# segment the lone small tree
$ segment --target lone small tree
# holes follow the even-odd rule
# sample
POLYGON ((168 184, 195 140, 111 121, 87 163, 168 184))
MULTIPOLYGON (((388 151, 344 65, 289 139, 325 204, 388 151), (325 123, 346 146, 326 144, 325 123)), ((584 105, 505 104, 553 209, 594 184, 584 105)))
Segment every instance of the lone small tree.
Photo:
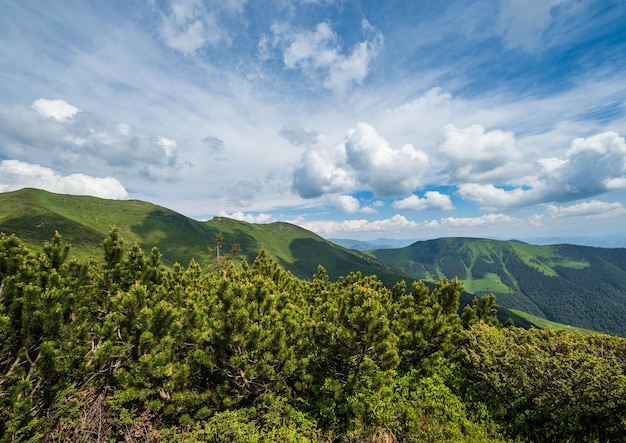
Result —
POLYGON ((216 248, 216 256, 218 262, 220 259, 220 250, 224 242, 224 236, 222 232, 218 232, 215 236, 216 248))

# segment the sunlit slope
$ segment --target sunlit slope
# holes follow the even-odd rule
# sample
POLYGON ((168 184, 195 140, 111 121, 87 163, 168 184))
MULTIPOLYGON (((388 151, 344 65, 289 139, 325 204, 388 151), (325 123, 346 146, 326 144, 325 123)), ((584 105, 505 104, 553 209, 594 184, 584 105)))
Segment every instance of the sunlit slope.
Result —
POLYGON ((474 293, 493 292, 501 306, 521 310, 549 320, 578 327, 626 335, 626 248, 599 248, 569 245, 536 246, 514 241, 504 241, 464 238, 445 238, 434 240, 417 242, 405 248, 370 251, 371 255, 417 279, 436 280, 444 276, 451 278, 455 276, 462 280, 467 291, 474 293))
POLYGON ((172 264, 177 261, 186 264, 193 258, 200 260, 210 257, 206 247, 214 236, 213 232, 206 226, 163 207, 136 200, 109 200, 86 196, 75 196, 56 194, 34 189, 24 189, 19 191, 0 194, 0 230, 6 233, 16 233, 28 246, 39 247, 57 231, 72 245, 72 254, 80 258, 91 257, 98 260, 102 254, 102 241, 113 226, 117 226, 125 242, 129 245, 136 242, 147 252, 157 244, 166 263, 172 264))

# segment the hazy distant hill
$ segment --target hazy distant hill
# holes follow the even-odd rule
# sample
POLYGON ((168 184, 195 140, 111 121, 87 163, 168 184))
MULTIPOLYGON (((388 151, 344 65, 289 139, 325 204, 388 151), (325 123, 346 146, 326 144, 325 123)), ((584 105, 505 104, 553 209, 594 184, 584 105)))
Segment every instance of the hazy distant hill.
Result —
POLYGON ((618 235, 611 235, 609 236, 591 236, 587 237, 583 236, 575 237, 544 237, 521 239, 525 242, 533 244, 542 245, 569 244, 597 247, 614 248, 622 248, 626 247, 626 237, 618 235))
POLYGON ((626 248, 600 248, 570 245, 537 246, 515 241, 504 241, 464 238, 445 238, 436 240, 420 241, 401 249, 383 249, 371 251, 373 256, 409 274, 415 278, 434 281, 444 276, 450 277, 458 276, 468 291, 474 293, 493 292, 501 306, 522 310, 550 320, 585 328, 626 335, 626 248))
POLYGON ((392 239, 382 238, 373 240, 365 241, 350 239, 343 239, 331 238, 330 241, 346 248, 360 251, 364 251, 378 249, 400 248, 411 244, 416 240, 396 239, 392 239))

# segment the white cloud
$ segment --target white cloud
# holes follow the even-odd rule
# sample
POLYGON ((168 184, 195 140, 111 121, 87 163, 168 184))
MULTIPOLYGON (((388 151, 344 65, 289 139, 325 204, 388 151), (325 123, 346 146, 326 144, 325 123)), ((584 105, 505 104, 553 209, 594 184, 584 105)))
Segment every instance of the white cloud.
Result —
POLYGON ((626 214, 626 209, 622 203, 618 202, 608 202, 596 200, 592 200, 567 206, 548 205, 547 209, 549 213, 553 218, 572 217, 599 218, 603 218, 617 216, 626 214))
POLYGON ((571 146, 565 153, 565 159, 549 158, 536 160, 537 172, 519 180, 521 186, 505 189, 490 183, 464 183, 459 186, 458 194, 463 198, 477 202, 485 209, 525 206, 543 203, 573 201, 598 195, 626 187, 626 144, 623 138, 611 130, 588 138, 578 138, 572 141, 571 146))
POLYGON ((124 123, 112 124, 101 120, 97 115, 87 112, 78 112, 77 108, 62 100, 38 99, 33 104, 32 109, 19 106, 0 106, 0 140, 4 141, 3 156, 45 166, 54 165, 55 169, 63 171, 81 170, 88 175, 123 175, 128 178, 140 176, 151 181, 177 181, 183 165, 178 160, 178 144, 176 140, 161 136, 151 136, 135 133, 129 125, 124 123))
POLYGON ((356 127, 348 132, 345 144, 348 165, 353 169, 359 182, 370 187, 379 196, 406 195, 421 185, 422 177, 428 166, 428 157, 426 153, 409 144, 404 145, 399 148, 394 148, 367 123, 359 123, 356 127))
MULTIPOLYGON (((313 31, 294 31, 290 26, 282 24, 273 24, 272 29, 274 35, 273 46, 283 46, 283 61, 286 67, 290 69, 300 68, 307 77, 313 80, 321 79, 324 88, 343 94, 347 92, 353 84, 361 84, 369 72, 369 65, 372 59, 383 44, 383 37, 365 19, 362 23, 363 32, 367 34, 369 38, 356 44, 347 55, 342 53, 341 39, 332 29, 328 22, 320 22, 313 31)), ((265 49, 263 58, 267 58, 267 38, 261 46, 265 49)))
POLYGON ((162 147, 168 163, 174 158, 176 157, 177 143, 176 141, 158 135, 157 139, 157 143, 162 147))
POLYGON ((352 196, 348 195, 329 196, 329 200, 340 210, 345 213, 353 213, 358 212, 360 208, 360 204, 359 200, 352 196))
POLYGON ((303 153, 293 175, 293 182, 294 188, 302 198, 312 198, 331 193, 340 193, 353 191, 356 187, 357 183, 352 171, 347 168, 345 149, 344 145, 338 145, 334 147, 320 146, 308 149, 303 153))
POLYGON ((229 213, 225 211, 221 211, 218 215, 219 216, 247 222, 250 223, 268 223, 272 221, 271 215, 263 213, 256 214, 256 215, 249 213, 245 213, 241 211, 237 211, 232 213, 229 213))
POLYGON ((166 44, 171 47, 185 54, 191 54, 204 45, 209 38, 207 34, 208 29, 203 17, 205 14, 201 0, 190 0, 188 1, 175 1, 171 3, 171 13, 163 17, 162 35, 166 44))
POLYGON ((519 221, 516 218, 502 214, 486 214, 479 217, 448 217, 440 219, 440 225, 444 227, 450 227, 454 228, 461 227, 472 227, 489 225, 508 224, 519 221))
POLYGON ((486 132, 484 126, 476 124, 460 130, 452 124, 448 124, 442 129, 438 147, 439 151, 446 155, 449 163, 448 170, 452 183, 480 183, 491 182, 508 183, 530 172, 530 165, 524 161, 524 154, 517 148, 515 136, 512 132, 497 130, 486 132))
POLYGON ((303 128, 300 122, 296 120, 293 120, 283 126, 279 133, 283 137, 292 144, 296 146, 309 146, 317 143, 323 141, 324 135, 314 131, 308 131, 303 128))
POLYGON ((429 191, 424 194, 424 198, 421 198, 414 194, 401 200, 393 201, 393 208, 397 210, 412 211, 419 211, 431 209, 432 210, 449 210, 453 209, 453 205, 449 196, 435 191, 429 191))
POLYGON ((0 192, 6 192, 28 187, 38 188, 57 193, 77 195, 88 195, 110 199, 128 199, 128 193, 117 179, 110 177, 101 178, 91 177, 84 174, 73 174, 65 176, 61 176, 51 169, 37 165, 14 160, 3 160, 0 164, 0 192))
POLYGON ((117 126, 119 134, 123 136, 127 136, 131 133, 132 129, 130 125, 123 123, 121 123, 117 125, 117 126))
POLYGON ((355 128, 348 131, 344 143, 331 148, 324 146, 312 146, 303 153, 294 173, 294 188, 304 199, 332 193, 347 193, 362 189, 372 190, 376 195, 384 196, 405 195, 411 192, 421 185, 422 176, 428 167, 428 155, 409 144, 395 149, 367 123, 359 123, 355 128))
POLYGON ((214 46, 225 43, 230 45, 230 36, 228 31, 221 23, 221 14, 239 14, 243 12, 244 1, 215 2, 206 4, 200 0, 174 0, 169 3, 169 7, 165 13, 161 13, 162 18, 161 35, 165 43, 170 47, 186 55, 191 55, 207 44, 214 46))
POLYGON ((508 190, 496 187, 492 184, 483 184, 468 183, 459 185, 458 194, 461 198, 479 203, 482 208, 488 209, 505 208, 529 205, 541 202, 541 197, 536 190, 519 188, 508 190))
POLYGON ((378 212, 378 210, 373 206, 364 206, 358 211, 364 214, 370 214, 370 215, 379 213, 378 212))
POLYGON ((51 100, 41 98, 34 101, 32 105, 32 109, 45 118, 51 118, 62 121, 72 117, 80 111, 78 108, 61 99, 51 100))
POLYGON ((624 189, 626 188, 626 177, 617 177, 615 178, 609 178, 604 180, 603 183, 607 190, 611 190, 624 189))
POLYGON ((409 220, 404 216, 396 214, 390 218, 378 220, 370 221, 363 219, 357 219, 338 221, 315 221, 305 222, 299 221, 295 223, 304 228, 323 236, 334 235, 341 233, 349 234, 352 233, 375 232, 399 232, 420 227, 418 223, 409 220))

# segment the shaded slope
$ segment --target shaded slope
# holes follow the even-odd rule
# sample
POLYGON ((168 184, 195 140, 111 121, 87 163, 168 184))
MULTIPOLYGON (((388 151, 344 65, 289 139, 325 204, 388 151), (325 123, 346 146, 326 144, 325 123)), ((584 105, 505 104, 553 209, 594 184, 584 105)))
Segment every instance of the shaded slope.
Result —
POLYGON ((407 276, 393 269, 370 256, 344 248, 326 240, 310 231, 288 223, 278 222, 267 224, 253 224, 221 217, 217 217, 204 223, 211 228, 224 234, 225 246, 224 250, 228 251, 236 242, 241 248, 240 255, 244 257, 250 262, 255 258, 262 247, 285 268, 300 278, 310 279, 317 271, 318 264, 323 266, 332 280, 358 270, 365 275, 375 274, 379 279, 389 286, 407 276))

